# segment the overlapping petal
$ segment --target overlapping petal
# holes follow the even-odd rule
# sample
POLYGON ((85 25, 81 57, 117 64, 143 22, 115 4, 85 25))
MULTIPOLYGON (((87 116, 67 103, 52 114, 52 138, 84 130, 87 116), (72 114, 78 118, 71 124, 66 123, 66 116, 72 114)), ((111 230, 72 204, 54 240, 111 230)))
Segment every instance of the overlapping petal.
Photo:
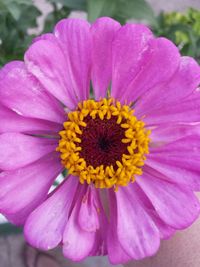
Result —
POLYGON ((159 246, 160 240, 159 232, 155 224, 151 218, 142 206, 138 202, 136 197, 131 191, 129 187, 124 188, 119 188, 118 192, 115 195, 117 206, 117 234, 119 242, 121 246, 127 255, 134 259, 141 259, 151 255, 155 254, 159 246))
POLYGON ((0 168, 3 170, 14 170, 25 166, 39 159, 45 155, 56 150, 57 144, 57 140, 44 138, 40 138, 27 135, 19 133, 13 133, 5 133, 0 135, 0 168))
POLYGON ((183 101, 178 101, 169 106, 165 106, 161 108, 155 109, 150 112, 145 116, 143 116, 143 119, 145 123, 149 126, 168 124, 187 123, 200 122, 200 115, 199 111, 200 107, 200 92, 198 91, 194 91, 188 99, 184 99, 183 101))
POLYGON ((65 118, 63 110, 58 102, 47 94, 42 86, 27 70, 23 62, 18 61, 14 61, 9 63, 2 68, 0 72, 0 102, 12 110, 26 117, 37 118, 51 121, 59 123, 63 123, 65 118))
POLYGON ((54 33, 57 39, 65 57, 66 65, 67 69, 64 69, 66 79, 70 81, 69 86, 70 89, 76 97, 78 102, 85 100, 89 97, 90 76, 91 68, 91 52, 92 40, 90 32, 90 25, 87 21, 79 19, 63 19, 55 25, 54 33))
POLYGON ((112 78, 111 95, 116 98, 120 99, 120 98, 126 91, 128 87, 131 82, 136 76, 140 71, 143 65, 147 60, 150 56, 149 46, 149 42, 153 37, 151 31, 146 27, 142 25, 136 24, 127 24, 120 29, 116 34, 112 46, 112 78))
POLYGON ((110 191, 109 193, 110 213, 110 224, 108 230, 107 241, 108 251, 108 255, 109 259, 112 264, 125 263, 131 260, 131 258, 125 251, 121 245, 117 234, 117 212, 116 201, 115 196, 113 191, 110 191))
POLYGON ((61 242, 63 238, 63 234, 69 215, 72 203, 77 189, 78 181, 74 176, 69 176, 67 180, 62 183, 40 206, 31 213, 27 220, 25 225, 24 232, 26 239, 30 244, 40 249, 51 249, 57 246, 61 242))
POLYGON ((158 109, 162 110, 163 107, 167 107, 170 111, 171 105, 172 105, 182 101, 187 100, 187 97, 190 96, 200 83, 200 68, 197 62, 193 58, 187 57, 181 57, 179 66, 177 70, 169 81, 159 84, 141 96, 140 100, 136 103, 136 115, 141 116, 146 115, 153 110, 158 109))
POLYGON ((95 235, 96 237, 95 229, 90 229, 90 231, 83 229, 79 223, 79 211, 81 204, 82 201, 84 201, 84 195, 85 189, 83 186, 78 193, 78 196, 74 205, 72 212, 66 225, 66 227, 63 234, 63 253, 66 257, 71 259, 75 261, 79 261, 82 260, 88 256, 89 256, 90 252, 91 252, 95 242, 95 235))
POLYGON ((13 132, 19 132, 28 133, 41 134, 45 135, 46 134, 56 135, 62 128, 61 124, 45 120, 26 117, 23 116, 0 104, 0 133, 13 132))
POLYGON ((91 78, 95 97, 97 100, 101 97, 105 97, 111 81, 112 73, 112 53, 113 47, 112 45, 114 37, 117 31, 120 27, 119 23, 109 18, 99 18, 93 23, 91 27, 92 41, 92 67, 91 78))
POLYGON ((155 224, 159 232, 160 238, 162 239, 166 239, 170 237, 174 234, 175 230, 175 229, 166 224, 158 215, 154 207, 144 192, 137 183, 136 181, 135 183, 131 184, 129 184, 129 189, 131 192, 131 194, 135 195, 140 206, 141 205, 145 210, 145 212, 147 212, 155 224))
POLYGON ((23 224, 25 220, 31 211, 37 207, 47 196, 47 194, 54 180, 62 169, 58 155, 54 152, 47 155, 41 159, 29 165, 19 169, 12 171, 6 171, 0 173, 0 212, 6 215, 13 223, 18 224, 23 224))
POLYGON ((191 188, 194 190, 200 190, 200 183, 199 174, 200 168, 199 164, 200 156, 199 158, 200 142, 200 135, 189 135, 167 144, 158 146, 158 147, 151 148, 151 153, 148 158, 145 164, 156 170, 165 176, 165 179, 175 183, 179 183, 186 186, 191 188))
POLYGON ((173 228, 178 229, 182 229, 188 227, 198 217, 200 209, 200 204, 198 200, 192 191, 186 187, 180 185, 174 184, 159 178, 159 175, 155 176, 155 173, 153 177, 149 172, 145 171, 142 176, 142 179, 138 179, 137 182, 141 187, 145 193, 152 203, 156 211, 162 220, 166 223, 173 228))

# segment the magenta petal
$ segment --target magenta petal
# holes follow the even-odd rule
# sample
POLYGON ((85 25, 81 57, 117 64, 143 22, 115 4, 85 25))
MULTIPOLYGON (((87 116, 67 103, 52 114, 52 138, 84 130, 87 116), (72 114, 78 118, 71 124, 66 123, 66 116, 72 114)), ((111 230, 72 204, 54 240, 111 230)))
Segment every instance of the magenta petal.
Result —
POLYGON ((26 68, 23 62, 17 61, 13 61, 4 66, 0 71, 0 102, 11 109, 24 116, 35 118, 43 119, 59 123, 63 123, 65 118, 63 110, 56 100, 49 96, 41 85, 31 74, 27 72, 26 68))
POLYGON ((166 83, 160 84, 147 92, 146 94, 142 95, 136 106, 136 115, 140 116, 148 114, 151 110, 155 110, 155 108, 163 108, 164 106, 170 108, 173 103, 177 103, 177 101, 181 101, 192 93, 196 89, 200 82, 200 68, 197 62, 193 58, 187 57, 181 57, 181 59, 179 67, 171 79, 166 83))
POLYGON ((138 24, 126 24, 117 32, 113 41, 112 50, 112 62, 113 60, 112 69, 112 84, 111 95, 114 97, 119 99, 121 95, 123 95, 131 81, 133 80, 140 71, 149 56, 148 46, 149 40, 153 38, 151 31, 146 27, 142 25, 138 24))
POLYGON ((125 263, 131 260, 132 258, 125 253, 127 252, 125 252, 120 244, 117 234, 117 214, 116 201, 114 193, 111 188, 109 193, 110 211, 110 222, 108 231, 107 240, 108 253, 109 261, 113 264, 125 263))
POLYGON ((86 231, 82 229, 78 223, 78 219, 80 206, 82 201, 84 201, 84 191, 85 191, 83 186, 84 185, 80 186, 80 190, 78 193, 78 198, 76 198, 76 202, 75 203, 71 214, 64 231, 63 238, 63 252, 64 256, 71 259, 75 261, 79 261, 82 260, 88 256, 89 256, 94 246, 96 234, 95 228, 94 230, 90 229, 90 231, 86 231))
POLYGON ((37 160, 46 154, 55 150, 57 146, 57 140, 42 138, 34 137, 26 135, 19 133, 5 133, 0 135, 0 168, 3 170, 14 170, 25 166, 37 160))
POLYGON ((149 41, 149 55, 144 56, 145 62, 140 67, 140 71, 134 79, 132 80, 127 89, 122 95, 120 99, 122 102, 124 101, 129 103, 137 100, 150 89, 152 89, 159 84, 167 82, 173 75, 177 69, 179 65, 180 59, 180 55, 178 50, 176 46, 171 42, 167 39, 163 38, 156 38, 158 39, 153 39, 149 41))
POLYGON ((91 256, 100 255, 105 255, 107 251, 106 246, 107 228, 108 222, 103 208, 101 202, 99 194, 99 191, 93 186, 87 186, 87 190, 80 205, 80 208, 77 217, 79 226, 82 230, 90 232, 95 232, 95 240, 94 245, 89 255, 91 256))
POLYGON ((156 253, 159 247, 160 241, 159 231, 151 218, 145 210, 140 204, 137 199, 132 193, 131 188, 127 186, 128 187, 122 188, 124 187, 119 188, 115 195, 117 203, 117 232, 119 241, 122 247, 126 253, 134 259, 138 260, 152 255, 156 253))
POLYGON ((132 192, 137 198, 140 203, 144 208, 147 213, 148 213, 155 224, 158 230, 159 230, 161 240, 162 239, 167 239, 172 236, 175 232, 175 229, 174 229, 161 220, 157 213, 152 204, 148 198, 145 194, 143 190, 141 189, 137 183, 132 183, 134 184, 129 184, 129 186, 132 192))
POLYGON ((73 92, 72 83, 70 78, 69 71, 66 60, 64 54, 57 41, 55 36, 53 40, 45 39, 41 39, 33 43, 29 48, 25 54, 25 58, 24 59, 28 70, 39 80, 46 90, 69 108, 73 109, 76 105, 77 101, 76 97, 73 92))
POLYGON ((159 180, 159 176, 153 176, 145 171, 140 179, 137 180, 137 182, 146 194, 152 203, 157 213, 164 222, 175 229, 182 229, 187 227, 192 224, 199 214, 200 208, 200 204, 198 200, 192 191, 179 185, 173 184, 164 180, 160 179, 159 180))
POLYGON ((36 162, 23 168, 14 171, 0 172, 0 211, 8 217, 13 223, 20 224, 24 223, 26 218, 32 210, 38 206, 46 197, 50 187, 56 177, 62 169, 59 158, 57 153, 48 154, 48 155, 36 162))
POLYGON ((25 237, 28 242, 33 246, 37 248, 46 250, 51 249, 55 247, 62 241, 63 233, 66 224, 77 187, 78 183, 77 177, 69 176, 49 197, 49 198, 36 209, 31 213, 26 222, 24 230, 25 237))
POLYGON ((188 98, 186 98, 179 102, 179 101, 176 102, 171 105, 158 108, 151 111, 144 116, 143 120, 148 126, 157 125, 181 123, 185 123, 200 122, 200 111, 199 113, 200 105, 200 91, 195 90, 188 98))
POLYGON ((92 79, 94 94, 97 100, 102 97, 106 97, 106 92, 108 89, 110 81, 111 83, 112 67, 112 42, 117 30, 121 27, 119 23, 112 19, 104 17, 106 18, 99 18, 92 24, 91 29, 93 45, 92 48, 92 79))
POLYGON ((158 147, 162 146, 171 142, 173 142, 187 136, 196 135, 200 136, 200 124, 184 124, 178 123, 180 124, 172 124, 160 125, 156 128, 152 130, 151 135, 151 139, 152 143, 151 146, 154 147, 158 147))
POLYGON ((98 205, 96 193, 96 189, 92 188, 88 186, 88 189, 85 195, 80 207, 78 218, 79 225, 84 231, 93 232, 100 228, 100 224, 98 214, 98 205))
POLYGON ((107 244, 106 240, 107 238, 107 234, 108 220, 106 216, 105 212, 101 203, 101 201, 98 193, 95 187, 94 190, 96 192, 97 196, 97 208, 99 220, 99 228, 96 232, 94 245, 89 255, 92 256, 98 256, 107 255, 107 244))
POLYGON ((146 162, 146 166, 149 170, 150 167, 152 173, 159 172, 160 176, 163 177, 162 179, 169 181, 173 183, 183 185, 191 189, 191 190, 198 191, 200 190, 199 169, 199 162, 200 158, 196 159, 192 159, 187 157, 183 160, 175 158, 168 159, 162 155, 157 154, 148 158, 146 162), (195 165, 193 169, 189 166, 188 168, 188 165, 193 165, 191 164, 195 164, 195 165))
POLYGON ((162 145, 162 142, 159 146, 151 148, 151 152, 146 161, 146 165, 147 165, 156 170, 164 175, 166 179, 172 182, 186 185, 194 190, 200 190, 200 181, 199 176, 200 166, 199 164, 200 158, 199 154, 200 150, 200 136, 198 135, 194 136, 190 135, 173 142, 162 145))
POLYGON ((59 132, 62 128, 62 125, 60 124, 44 120, 29 118, 22 116, 0 104, 0 133, 10 132, 14 132, 43 133, 43 134, 48 133, 54 134, 59 132))
POLYGON ((151 111, 156 109, 154 108, 161 108, 169 106, 185 99, 196 89, 200 82, 200 68, 197 62, 193 58, 187 57, 181 57, 181 59, 179 67, 173 76, 171 80, 166 83, 157 86, 148 91, 146 94, 144 94, 138 102, 136 108, 136 113, 138 116, 147 115, 151 111))
POLYGON ((152 213, 151 212, 151 216, 156 226, 159 230, 161 240, 162 239, 168 239, 170 238, 175 234, 176 230, 171 227, 161 220, 159 216, 158 216, 156 212, 152 213))
POLYGON ((72 89, 77 98, 77 102, 87 99, 89 95, 90 72, 91 70, 91 43, 92 43, 90 31, 90 25, 87 21, 79 19, 64 19, 59 21, 55 27, 54 32, 55 35, 58 40, 66 59, 67 69, 64 70, 66 78, 70 80, 72 89))

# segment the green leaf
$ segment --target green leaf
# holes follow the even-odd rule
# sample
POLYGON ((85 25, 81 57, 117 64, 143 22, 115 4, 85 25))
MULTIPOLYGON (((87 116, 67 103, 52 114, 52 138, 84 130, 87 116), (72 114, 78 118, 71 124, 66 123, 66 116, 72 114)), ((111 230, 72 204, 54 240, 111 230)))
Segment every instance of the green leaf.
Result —
POLYGON ((134 19, 138 21, 144 21, 148 23, 149 24, 154 25, 157 23, 153 10, 149 4, 144 0, 91 0, 87 0, 87 5, 88 17, 89 21, 93 21, 99 17, 105 16, 109 16, 112 17, 117 20, 123 24, 129 19, 134 19))
POLYGON ((152 25, 156 24, 156 20, 154 12, 150 5, 144 0, 118 0, 117 11, 118 9, 118 16, 127 19, 133 19, 141 21, 145 21, 150 24, 152 25))
POLYGON ((115 15, 117 6, 116 4, 116 0, 87 0, 87 5, 88 19, 89 21, 93 21, 97 19, 99 17, 104 16, 108 16, 112 17, 115 15))
POLYGON ((7 8, 8 10, 15 20, 18 20, 20 18, 21 12, 20 5, 16 4, 18 3, 12 2, 7 4, 7 8))
MULTIPOLYGON (((3 10, 5 11, 0 10, 0 37, 1 41, 0 48, 0 64, 1 66, 7 62, 13 60, 19 59, 23 59, 23 55, 29 44, 30 44, 33 37, 27 34, 27 30, 37 26, 36 19, 41 13, 35 6, 26 4, 28 5, 20 4, 20 16, 17 21, 13 16, 8 10, 3 10)), ((0 4, 2 4, 2 0, 0 0, 0 4)), ((11 2, 10 0, 7 2, 11 2)), ((22 0, 21 1, 22 4, 22 0)))
POLYGON ((6 11, 10 13, 15 20, 18 20, 20 17, 21 13, 22 5, 33 5, 33 2, 30 0, 24 1, 26 0, 0 0, 0 10, 6 12, 6 11))
POLYGON ((0 224, 0 236, 3 236, 11 234, 18 234, 22 233, 22 229, 19 227, 17 227, 9 223, 2 223, 4 224, 0 224))
POLYGON ((86 0, 48 0, 52 3, 56 3, 54 4, 61 3, 62 5, 74 10, 86 10, 86 0))

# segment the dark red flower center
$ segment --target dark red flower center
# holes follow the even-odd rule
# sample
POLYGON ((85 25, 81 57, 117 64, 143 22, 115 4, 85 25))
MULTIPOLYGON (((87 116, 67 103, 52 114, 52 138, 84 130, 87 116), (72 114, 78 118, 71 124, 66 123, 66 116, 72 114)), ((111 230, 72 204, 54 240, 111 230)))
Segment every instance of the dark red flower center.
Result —
POLYGON ((114 169, 116 166, 116 161, 121 161, 122 155, 127 153, 127 144, 121 142, 122 139, 125 138, 125 130, 120 125, 116 123, 117 118, 113 116, 109 119, 104 118, 102 121, 100 118, 93 119, 88 115, 84 120, 87 124, 87 126, 80 129, 84 132, 81 136, 81 142, 79 145, 82 149, 80 152, 80 157, 84 158, 87 164, 92 166, 97 167, 101 165, 108 166, 113 165, 114 169))

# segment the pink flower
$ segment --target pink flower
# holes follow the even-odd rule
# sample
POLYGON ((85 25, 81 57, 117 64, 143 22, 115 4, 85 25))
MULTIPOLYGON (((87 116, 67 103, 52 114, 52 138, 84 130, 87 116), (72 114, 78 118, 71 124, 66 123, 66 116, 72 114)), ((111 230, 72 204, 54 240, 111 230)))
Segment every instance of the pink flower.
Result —
POLYGON ((160 239, 169 238, 176 230, 188 227, 199 216, 200 204, 193 192, 200 189, 200 111, 200 97, 197 88, 200 82, 200 67, 191 57, 181 57, 175 45, 165 38, 155 38, 147 27, 139 24, 127 24, 123 26, 109 18, 101 18, 91 25, 85 21, 76 19, 63 19, 56 25, 53 34, 46 34, 36 38, 25 54, 24 61, 12 61, 1 69, 0 74, 0 174, 0 210, 13 224, 24 225, 25 237, 30 244, 40 249, 48 250, 62 244, 64 256, 77 262, 91 255, 107 255, 112 263, 121 263, 134 259, 138 260, 155 254, 159 247, 160 239), (70 173, 53 192, 49 193, 50 188, 58 174, 62 172, 66 167, 70 173), (94 95, 90 94, 90 81, 94 95))

